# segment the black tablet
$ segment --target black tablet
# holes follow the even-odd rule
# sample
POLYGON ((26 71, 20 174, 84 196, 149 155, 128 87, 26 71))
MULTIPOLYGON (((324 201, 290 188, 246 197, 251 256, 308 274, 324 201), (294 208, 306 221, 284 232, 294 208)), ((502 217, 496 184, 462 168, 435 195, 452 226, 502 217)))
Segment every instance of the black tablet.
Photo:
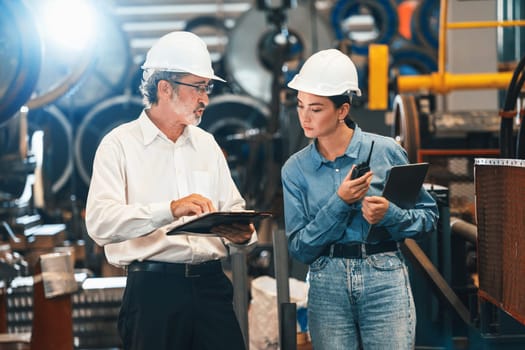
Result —
MULTIPOLYGON (((403 209, 410 209, 414 208, 416 203, 429 167, 429 163, 416 163, 412 164, 393 166, 388 174, 385 186, 382 195, 391 202, 403 209)), ((368 232, 367 241, 373 243, 391 239, 391 236, 387 229, 381 226, 371 225, 368 232)))
POLYGON ((414 207, 425 178, 430 164, 425 162, 423 163, 418 163, 395 166, 392 167, 388 175, 383 193, 383 196, 403 209, 410 209, 414 207))
POLYGON ((263 211, 224 212, 219 212, 212 212, 204 214, 194 219, 176 227, 167 232, 167 235, 172 235, 188 233, 195 234, 210 234, 212 228, 221 225, 226 225, 236 223, 249 224, 257 221, 261 219, 271 217, 271 213, 263 211))

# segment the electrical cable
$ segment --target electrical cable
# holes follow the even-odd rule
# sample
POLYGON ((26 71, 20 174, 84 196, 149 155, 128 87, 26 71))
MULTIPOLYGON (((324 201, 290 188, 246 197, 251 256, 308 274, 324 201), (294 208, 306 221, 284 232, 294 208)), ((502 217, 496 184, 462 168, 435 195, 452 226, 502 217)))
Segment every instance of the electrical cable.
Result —
MULTIPOLYGON (((513 139, 513 128, 514 118, 516 114, 515 107, 516 109, 516 102, 520 91, 525 81, 525 56, 523 56, 515 69, 507 90, 505 99, 503 109, 500 113, 501 118, 500 135, 500 156, 504 158, 514 158, 513 139)), ((518 137, 519 148, 522 148, 520 138, 518 137)), ((523 157, 522 153, 519 157, 523 157)))
MULTIPOLYGON (((524 101, 523 100, 521 106, 520 104, 521 110, 519 111, 520 119, 520 126, 518 132, 516 144, 516 159, 525 159, 525 124, 524 126, 525 120, 525 106, 523 105, 524 101)), ((525 72, 522 72, 521 77, 517 85, 516 94, 517 95, 515 100, 517 100, 519 94, 525 82, 525 72)))

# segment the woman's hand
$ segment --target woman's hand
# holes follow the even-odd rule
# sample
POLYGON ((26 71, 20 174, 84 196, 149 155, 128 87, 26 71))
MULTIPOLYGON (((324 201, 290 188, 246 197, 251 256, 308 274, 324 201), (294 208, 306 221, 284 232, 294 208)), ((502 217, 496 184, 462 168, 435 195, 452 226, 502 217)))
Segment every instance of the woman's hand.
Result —
POLYGON ((351 174, 355 166, 355 164, 344 179, 337 190, 337 193, 341 199, 345 201, 346 203, 351 204, 360 200, 364 197, 370 186, 372 179, 373 173, 370 171, 366 173, 362 176, 358 178, 351 180, 351 174))
POLYGON ((377 196, 370 196, 364 198, 362 202, 362 212, 363 216, 367 222, 371 224, 375 224, 382 220, 386 213, 388 209, 389 205, 389 201, 385 197, 377 196))

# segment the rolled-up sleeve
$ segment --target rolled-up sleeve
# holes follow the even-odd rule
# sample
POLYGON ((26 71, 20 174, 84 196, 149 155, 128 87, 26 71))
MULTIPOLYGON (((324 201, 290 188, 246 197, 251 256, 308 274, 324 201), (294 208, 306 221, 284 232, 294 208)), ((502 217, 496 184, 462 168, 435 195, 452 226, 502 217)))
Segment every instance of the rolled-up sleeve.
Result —
POLYGON ((426 190, 422 189, 420 193, 418 201, 414 209, 404 209, 400 208, 393 203, 390 203, 386 214, 378 226, 382 226, 386 228, 394 240, 400 241, 406 238, 418 239, 423 237, 436 231, 439 214, 436 202, 426 190))

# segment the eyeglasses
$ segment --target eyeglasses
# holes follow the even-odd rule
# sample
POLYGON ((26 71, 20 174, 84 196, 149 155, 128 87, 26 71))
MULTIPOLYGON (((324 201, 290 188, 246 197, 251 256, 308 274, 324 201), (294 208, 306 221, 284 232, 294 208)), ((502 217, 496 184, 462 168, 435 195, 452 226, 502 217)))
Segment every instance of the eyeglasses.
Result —
POLYGON ((209 84, 201 84, 195 85, 197 84, 191 84, 173 80, 170 80, 172 83, 191 87, 195 88, 198 93, 200 94, 207 93, 205 94, 210 94, 213 90, 214 85, 211 81, 209 84))

